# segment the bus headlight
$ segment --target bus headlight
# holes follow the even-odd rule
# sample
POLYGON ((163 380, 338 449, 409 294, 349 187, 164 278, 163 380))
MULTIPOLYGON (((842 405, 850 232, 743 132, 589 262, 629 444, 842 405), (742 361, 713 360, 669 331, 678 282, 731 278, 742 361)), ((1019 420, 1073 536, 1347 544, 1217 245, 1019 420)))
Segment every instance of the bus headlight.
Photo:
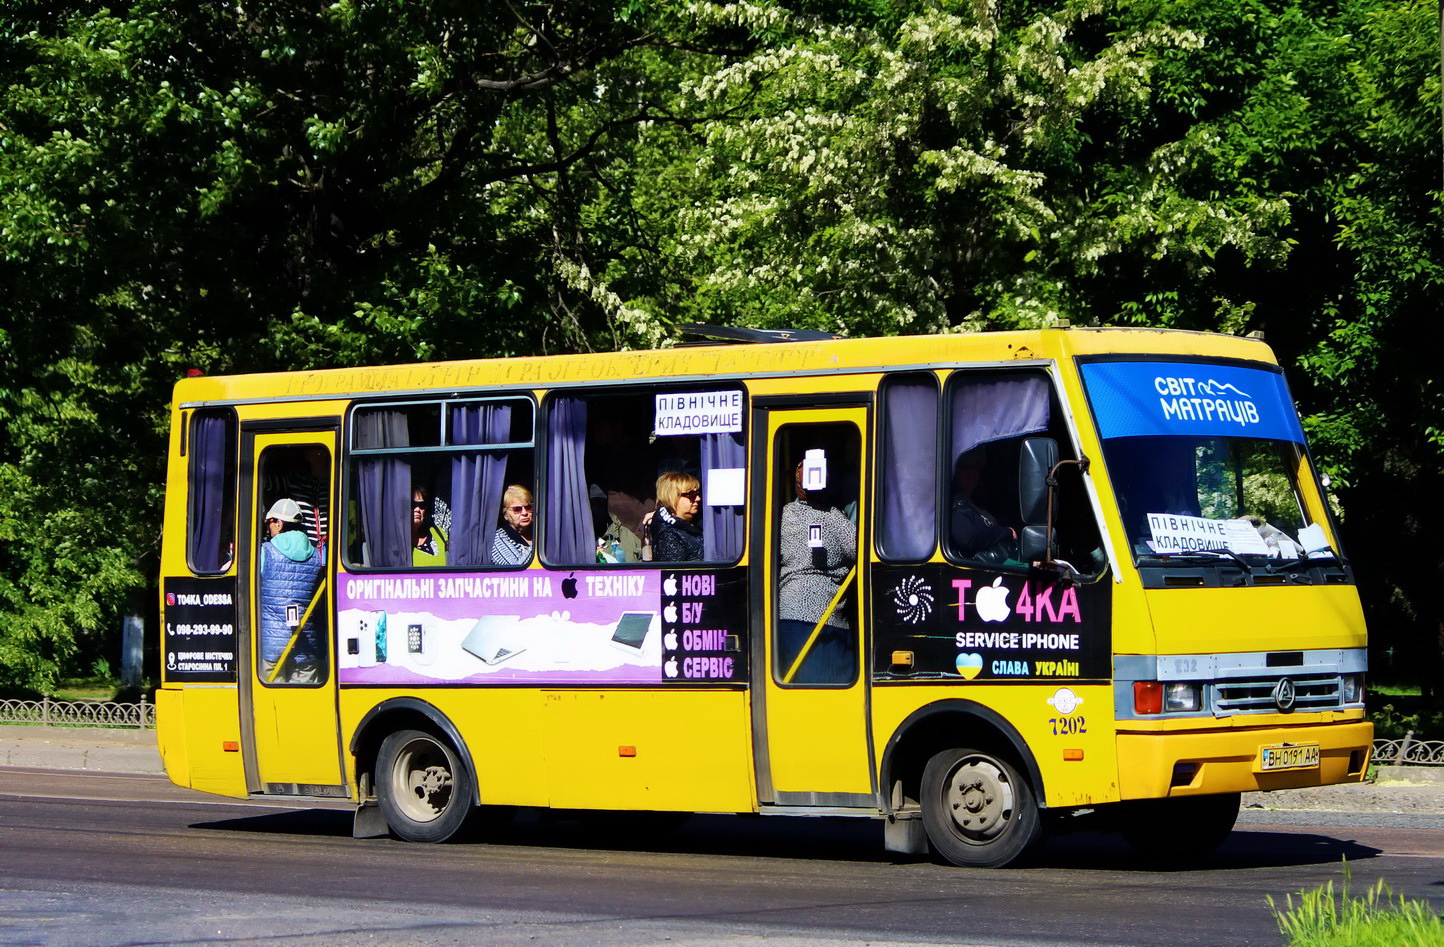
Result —
POLYGON ((1165 693, 1164 708, 1165 712, 1193 712, 1200 710, 1200 686, 1196 683, 1186 682, 1168 683, 1165 693))
POLYGON ((1342 676, 1341 685, 1341 701, 1346 704, 1363 702, 1364 696, 1364 676, 1360 674, 1347 674, 1342 676))

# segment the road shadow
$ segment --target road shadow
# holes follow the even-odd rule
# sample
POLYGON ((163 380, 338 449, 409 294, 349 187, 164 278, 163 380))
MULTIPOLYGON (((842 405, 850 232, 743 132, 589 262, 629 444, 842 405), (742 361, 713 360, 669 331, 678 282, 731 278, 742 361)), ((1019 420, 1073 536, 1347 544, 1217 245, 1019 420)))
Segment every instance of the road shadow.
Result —
POLYGON ((1082 832, 1051 837, 1032 862, 1033 866, 1079 870, 1159 872, 1186 873, 1190 872, 1290 867, 1339 863, 1343 858, 1353 862, 1377 857, 1383 851, 1351 839, 1317 833, 1268 831, 1242 828, 1236 830, 1211 854, 1182 864, 1162 862, 1139 855, 1119 834, 1099 832, 1082 832))
MULTIPOLYGON (((683 819, 673 814, 625 813, 580 813, 521 810, 508 820, 494 816, 467 831, 458 844, 585 851, 591 850, 856 862, 861 863, 928 863, 930 858, 884 852, 881 822, 866 819, 781 817, 752 815, 696 815, 683 819)), ((1029 867, 1097 871, 1179 872, 1289 867, 1366 860, 1382 851, 1346 838, 1307 832, 1281 832, 1243 828, 1236 830, 1213 854, 1185 865, 1162 864, 1139 855, 1115 833, 1086 831, 1050 836, 1029 863, 1029 867)), ((193 823, 191 828, 213 831, 324 837, 350 837, 352 813, 337 809, 287 809, 248 816, 193 823)), ((389 839, 357 840, 357 844, 404 845, 389 839)))
POLYGON ((352 833, 353 814, 345 809, 305 809, 266 810, 262 814, 190 823, 189 827, 195 829, 233 832, 326 837, 349 837, 352 833))

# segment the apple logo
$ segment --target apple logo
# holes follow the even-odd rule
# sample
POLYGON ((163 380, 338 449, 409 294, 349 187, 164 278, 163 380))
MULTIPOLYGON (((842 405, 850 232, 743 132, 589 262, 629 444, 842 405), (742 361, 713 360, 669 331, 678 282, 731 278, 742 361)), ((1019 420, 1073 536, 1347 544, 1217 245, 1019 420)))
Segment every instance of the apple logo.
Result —
POLYGON ((574 599, 578 596, 577 581, 574 574, 561 581, 561 587, 564 598, 569 599, 574 599))
POLYGON ((676 623, 677 619, 677 610, 675 604, 669 604, 664 607, 663 612, 664 621, 670 624, 676 623))
POLYGON ((979 675, 983 668, 983 658, 981 654, 973 653, 961 653, 956 656, 955 664, 959 674, 968 680, 973 680, 979 675))
POLYGON ((667 651, 676 651, 678 647, 678 635, 674 632, 668 632, 664 637, 664 646, 667 651))
POLYGON ((997 576, 991 586, 980 587, 975 598, 975 609, 982 620, 988 622, 1000 622, 1005 620, 1012 614, 1006 600, 1011 591, 1002 585, 1002 576, 997 576))
POLYGON ((677 579, 675 575, 668 575, 663 582, 663 593, 669 596, 676 596, 678 589, 677 579))
POLYGON ((678 675, 678 663, 676 659, 672 658, 665 663, 664 672, 668 678, 676 678, 678 675))

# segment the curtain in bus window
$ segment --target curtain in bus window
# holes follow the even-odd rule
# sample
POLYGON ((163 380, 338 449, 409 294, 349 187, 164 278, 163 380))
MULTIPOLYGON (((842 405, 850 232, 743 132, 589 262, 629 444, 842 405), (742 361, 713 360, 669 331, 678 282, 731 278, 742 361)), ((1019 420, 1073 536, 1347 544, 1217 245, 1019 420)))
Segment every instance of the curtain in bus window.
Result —
POLYGON ((953 394, 950 467, 965 453, 980 445, 1007 438, 1046 431, 1050 422, 1050 398, 1047 378, 1037 373, 1004 378, 990 376, 958 385, 953 394))
POLYGON ((930 375, 913 378, 901 378, 888 383, 883 404, 884 442, 881 517, 878 528, 878 542, 884 554, 890 559, 923 560, 930 557, 936 544, 937 458, 938 395, 936 382, 930 375))
POLYGON ((224 570, 230 561, 230 515, 233 481, 231 475, 231 419, 224 414, 198 412, 194 418, 191 439, 192 460, 193 520, 191 527, 191 561, 196 572, 218 572, 224 570))
MULTIPOLYGON (((506 451, 465 452, 454 456, 451 465, 452 491, 452 521, 449 550, 451 564, 461 566, 493 564, 491 549, 505 486, 507 459, 506 451)), ((509 439, 512 408, 506 404, 456 405, 451 414, 452 445, 503 444, 509 439)))
POLYGON ((548 464, 543 528, 547 530, 550 541, 549 553, 553 561, 565 563, 587 563, 595 560, 596 539, 592 534, 592 523, 585 470, 585 440, 587 424, 587 406, 581 399, 563 397, 552 400, 548 422, 547 460, 548 464))
MULTIPOLYGON (((401 458, 383 457, 365 457, 357 460, 358 488, 365 565, 381 568, 407 568, 412 563, 410 522, 411 486, 410 464, 401 458)), ((409 446, 409 431, 406 413, 401 410, 372 409, 355 413, 356 447, 362 449, 409 446)))
MULTIPOLYGON (((726 562, 736 559, 741 553, 744 531, 744 507, 704 505, 703 528, 704 560, 726 562)), ((701 437, 701 465, 704 475, 710 470, 736 469, 745 467, 745 451, 741 433, 713 433, 701 437)), ((706 505, 707 495, 704 483, 703 501, 706 505)))

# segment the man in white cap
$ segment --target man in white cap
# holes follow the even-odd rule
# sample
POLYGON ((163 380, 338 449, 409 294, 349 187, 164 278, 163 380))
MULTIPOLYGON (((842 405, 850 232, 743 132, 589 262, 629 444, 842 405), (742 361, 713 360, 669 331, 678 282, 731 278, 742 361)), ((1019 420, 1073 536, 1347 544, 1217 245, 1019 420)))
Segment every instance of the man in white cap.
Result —
POLYGON ((268 541, 262 544, 260 558, 260 678, 270 683, 273 670, 284 656, 286 664, 275 677, 275 683, 304 684, 317 682, 318 661, 324 654, 318 623, 313 615, 302 630, 300 625, 321 578, 324 562, 305 532, 299 503, 290 498, 276 500, 266 514, 265 523, 268 541))

